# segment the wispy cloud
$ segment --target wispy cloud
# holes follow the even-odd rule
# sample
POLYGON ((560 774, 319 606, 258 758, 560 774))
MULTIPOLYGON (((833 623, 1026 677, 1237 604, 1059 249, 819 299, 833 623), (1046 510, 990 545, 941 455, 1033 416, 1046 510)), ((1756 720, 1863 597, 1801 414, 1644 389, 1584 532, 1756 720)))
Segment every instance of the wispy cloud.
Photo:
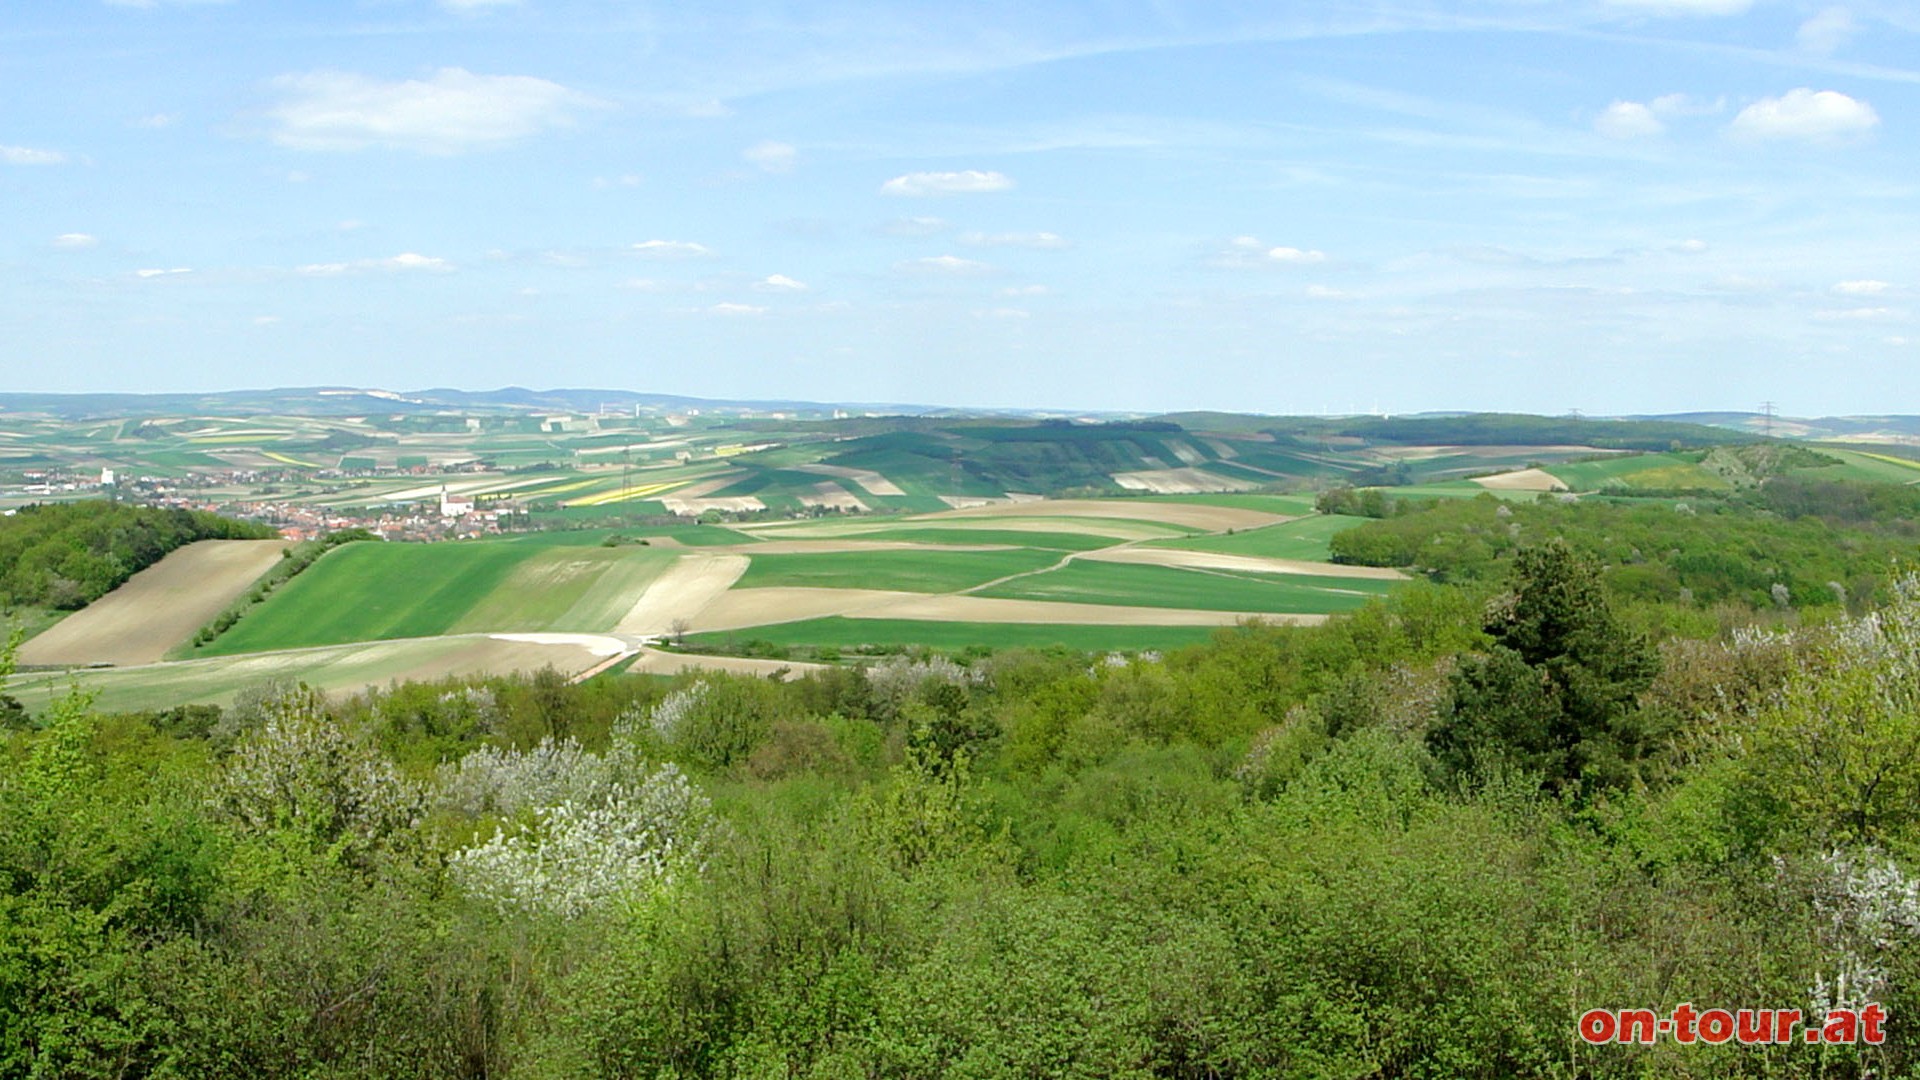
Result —
POLYGON ((1250 269, 1264 267, 1301 267, 1327 263, 1328 257, 1324 251, 1287 246, 1271 246, 1253 236, 1243 235, 1232 239, 1211 260, 1215 265, 1232 268, 1250 269))
POLYGON ((1766 98, 1749 105, 1736 115, 1728 131, 1737 138, 1752 140, 1788 139, 1831 143, 1864 136, 1878 127, 1880 120, 1872 106, 1837 91, 1814 91, 1808 88, 1797 88, 1775 98, 1766 98))
POLYGON ((390 257, 361 259, 352 261, 308 264, 296 268, 296 272, 308 276, 336 276, 359 272, 381 272, 419 271, 446 273, 456 269, 455 265, 446 259, 407 252, 390 257))
POLYGON ((712 254, 711 250, 704 245, 696 242, 654 239, 632 244, 630 250, 641 256, 658 259, 681 259, 706 257, 712 254))
POLYGON ((1609 6, 1618 9, 1660 16, 1727 16, 1745 14, 1752 6, 1752 0, 1609 0, 1609 6))
POLYGON ((974 231, 960 235, 959 239, 962 244, 979 247, 1015 247, 1042 250, 1055 250, 1064 249, 1071 246, 1065 238, 1053 232, 1016 232, 991 234, 974 231))
POLYGON ((1666 126, 1648 105, 1629 101, 1615 101, 1599 114, 1594 123, 1595 129, 1602 135, 1616 139, 1633 139, 1660 135, 1665 132, 1666 126))
POLYGON ((478 75, 460 68, 442 68, 429 78, 391 81, 354 73, 326 71, 281 76, 271 83, 284 99, 267 113, 275 126, 270 138, 279 145, 302 150, 338 151, 380 146, 434 154, 450 154, 506 144, 572 124, 578 113, 601 105, 595 99, 545 79, 528 76, 478 75))
POLYGON ((1885 293, 1892 287, 1888 282, 1871 279, 1857 279, 1837 282, 1831 288, 1831 292, 1842 295, 1879 295, 1885 293))
POLYGON ((52 247, 62 250, 78 250, 90 248, 97 246, 98 242, 97 238, 89 234, 76 232, 57 235, 51 242, 52 247))
POLYGON ((174 268, 145 268, 134 271, 135 277, 145 280, 192 274, 192 268, 182 267, 174 268))
POLYGON ((880 189, 882 194, 897 196, 928 196, 1004 192, 1015 187, 1014 181, 1004 174, 994 171, 967 170, 952 172, 915 172, 896 177, 884 183, 880 189))
POLYGON ((797 160, 797 151, 795 147, 786 143, 774 141, 763 141, 748 148, 742 153, 742 157, 756 168, 769 173, 786 173, 793 169, 797 160))
POLYGON ((1796 44, 1804 52, 1823 57, 1832 55, 1850 41, 1858 28, 1850 12, 1844 7, 1829 7, 1817 13, 1802 23, 1796 34, 1796 44))
POLYGON ((993 268, 988 264, 947 254, 902 261, 894 266, 896 271, 915 274, 977 275, 990 272, 993 268))
POLYGON ((755 288, 765 291, 782 292, 793 292, 806 291, 809 287, 804 283, 786 275, 778 274, 772 274, 755 284, 755 288))
POLYGON ((69 160, 65 152, 20 146, 0 145, 0 162, 12 165, 39 166, 64 164, 69 160))

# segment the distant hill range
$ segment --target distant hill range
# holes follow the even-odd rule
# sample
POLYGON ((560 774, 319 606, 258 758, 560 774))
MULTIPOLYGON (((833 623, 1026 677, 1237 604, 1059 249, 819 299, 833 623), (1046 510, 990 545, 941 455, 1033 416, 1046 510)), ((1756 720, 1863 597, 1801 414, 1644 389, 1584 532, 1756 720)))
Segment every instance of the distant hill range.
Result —
POLYGON ((1304 437, 1353 437, 1375 442, 1485 444, 1561 441, 1577 430, 1582 444, 1627 449, 1652 449, 1727 441, 1724 431, 1798 439, 1897 443, 1920 440, 1920 415, 1899 415, 1804 418, 1728 411, 1581 418, 1489 413, 1436 412, 1389 416, 1283 417, 1218 412, 1146 413, 972 408, 896 403, 710 399, 612 389, 564 388, 541 390, 513 387, 484 391, 438 388, 400 392, 356 387, 299 387, 202 393, 99 393, 65 394, 0 393, 0 413, 38 414, 67 420, 172 416, 328 416, 442 414, 590 414, 604 412, 649 415, 697 413, 745 418, 816 419, 868 416, 937 418, 1078 419, 1093 421, 1160 421, 1191 430, 1282 433, 1304 437))

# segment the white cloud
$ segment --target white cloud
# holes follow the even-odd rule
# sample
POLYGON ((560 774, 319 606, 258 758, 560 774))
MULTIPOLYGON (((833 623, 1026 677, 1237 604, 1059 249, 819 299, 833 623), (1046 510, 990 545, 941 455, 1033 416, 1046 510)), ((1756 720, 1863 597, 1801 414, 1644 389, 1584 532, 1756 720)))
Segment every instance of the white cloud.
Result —
POLYGON ((1752 7, 1752 0, 1609 0, 1613 7, 1632 10, 1654 15, 1683 16, 1725 16, 1743 14, 1752 7))
POLYGON ((442 155, 504 144, 570 125, 576 112, 600 105, 593 99, 555 83, 535 77, 477 75, 460 68, 442 68, 426 80, 387 81, 353 73, 325 71, 282 76, 271 82, 286 98, 268 113, 277 126, 271 140, 280 145, 301 150, 354 150, 376 145, 442 155))
POLYGON ((909 260, 896 264, 895 270, 912 273, 931 273, 965 275, 973 275, 987 272, 992 269, 988 264, 957 257, 950 254, 909 260))
POLYGON ((308 276, 335 276, 356 272, 381 271, 424 271, 442 273, 454 271, 456 267, 446 259, 407 252, 384 258, 371 258, 342 262, 308 264, 296 268, 296 272, 308 276))
POLYGON ((1654 98, 1648 105, 1655 114, 1662 116, 1698 116, 1715 114, 1725 110, 1725 98, 1708 101, 1695 99, 1684 93, 1672 93, 1654 98))
POLYGON ((879 188, 882 194, 897 196, 925 196, 1000 192, 1010 190, 1016 185, 1012 179, 1001 173, 993 171, 966 170, 954 172, 918 172, 906 174, 887 181, 879 188))
POLYGON ((1605 137, 1617 139, 1629 139, 1654 136, 1664 133, 1666 126, 1648 105, 1626 101, 1615 101, 1599 114, 1594 123, 1595 129, 1605 137))
POLYGON ((1269 249, 1266 253, 1267 258, 1278 263, 1294 265, 1307 265, 1325 262, 1327 258, 1324 252, 1317 250, 1304 250, 1292 247, 1282 246, 1269 249))
POLYGON ((1865 135, 1879 125, 1879 117, 1870 105, 1836 91, 1814 91, 1808 88, 1797 88, 1777 98, 1763 99, 1747 106, 1733 120, 1729 130, 1734 136, 1747 139, 1796 139, 1829 142, 1865 135))
POLYGON ((915 216, 895 219, 884 226, 882 230, 891 236, 913 238, 920 238, 934 235, 951 228, 950 223, 938 217, 926 216, 915 216))
POLYGON ((136 277, 143 279, 150 279, 181 275, 192 274, 191 268, 178 267, 174 268, 153 268, 139 269, 134 272, 136 277))
POLYGON ((0 145, 0 162, 12 165, 55 165, 67 163, 68 158, 64 152, 17 146, 0 145))
POLYGON ((66 233, 55 237, 51 242, 52 247, 63 250, 77 250, 91 248, 97 246, 98 242, 97 238, 89 234, 81 233, 66 233))
POLYGON ((705 257, 711 255, 710 249, 700 243, 692 242, 654 239, 633 244, 630 249, 638 254, 651 258, 662 259, 679 259, 705 257))
POLYGON ((959 237, 960 242, 970 246, 993 247, 1021 247, 1040 250, 1056 250, 1071 246, 1063 237, 1051 232, 1011 233, 989 234, 973 231, 959 237))
POLYGON ((764 291, 778 291, 791 292, 806 291, 809 287, 804 283, 782 274, 773 274, 761 280, 755 287, 764 291))
POLYGON ((774 141, 764 141, 747 148, 742 154, 743 158, 757 168, 769 173, 785 173, 792 170, 797 160, 797 150, 792 145, 774 141))
POLYGON ((1891 287, 1888 282, 1870 279, 1839 281, 1830 288, 1833 293, 1843 295, 1877 295, 1885 293, 1891 287))
POLYGON ((1884 321, 1902 318, 1904 313, 1888 307, 1858 307, 1853 309, 1819 311, 1814 313, 1814 318, 1825 321, 1884 321))
POLYGON ((768 309, 762 306, 753 305, 730 302, 721 302, 704 309, 710 313, 721 315, 748 316, 754 316, 765 314, 768 309))
POLYGON ((1824 9, 1801 24, 1796 34, 1796 44, 1802 51, 1821 56, 1830 56, 1846 44, 1858 29, 1849 11, 1837 6, 1824 9))

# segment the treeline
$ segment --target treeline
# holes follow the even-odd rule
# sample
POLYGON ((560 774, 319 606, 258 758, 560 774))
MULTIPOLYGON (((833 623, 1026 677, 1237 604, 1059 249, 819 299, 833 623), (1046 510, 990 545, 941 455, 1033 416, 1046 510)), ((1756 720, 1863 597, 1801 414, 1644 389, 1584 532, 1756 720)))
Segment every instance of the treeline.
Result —
POLYGON ((38 606, 69 609, 81 607, 109 591, 179 546, 203 539, 270 539, 279 536, 273 528, 199 511, 157 508, 95 500, 28 506, 0 519, 0 602, 10 606, 38 606))
POLYGON ((1467 591, 1422 583, 1320 628, 1243 627, 1163 658, 1010 651, 964 664, 925 655, 783 683, 717 675, 668 681, 612 676, 573 686, 557 674, 408 686, 330 704, 294 687, 265 687, 232 706, 106 718, 73 699, 0 748, 0 1075, 491 1077, 1391 1077, 1908 1076, 1919 1064, 1920 904, 1920 582, 1879 613, 1818 630, 1651 644, 1621 623, 1593 567, 1567 544, 1521 550, 1491 606, 1467 591), (1885 1046, 1582 1045, 1575 1024, 1587 1008, 1822 1007, 1874 1000, 1894 1016, 1885 1046))
POLYGON ((1903 510, 1920 494, 1888 485, 1847 485, 1776 478, 1763 486, 1759 500, 1704 499, 1654 502, 1567 501, 1549 496, 1530 503, 1506 502, 1490 496, 1436 501, 1372 500, 1373 492, 1353 493, 1327 501, 1337 512, 1367 514, 1379 518, 1332 537, 1329 550, 1336 563, 1416 569, 1439 581, 1466 583, 1497 581, 1508 573, 1516 551, 1558 536, 1598 564, 1612 593, 1625 600, 1701 605, 1729 603, 1752 608, 1838 606, 1858 611, 1866 604, 1887 599, 1886 589, 1901 560, 1912 556, 1908 519, 1855 516, 1859 508, 1903 510))

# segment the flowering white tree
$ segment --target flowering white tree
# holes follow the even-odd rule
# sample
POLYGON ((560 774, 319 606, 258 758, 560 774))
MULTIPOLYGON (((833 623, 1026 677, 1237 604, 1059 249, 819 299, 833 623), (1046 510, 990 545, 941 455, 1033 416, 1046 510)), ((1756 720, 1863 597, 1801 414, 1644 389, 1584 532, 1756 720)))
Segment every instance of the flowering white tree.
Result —
POLYGON ((651 769, 639 758, 631 739, 618 736, 605 757, 585 751, 571 740, 547 740, 527 752, 486 748, 441 771, 441 804, 470 813, 496 813, 512 818, 488 839, 455 852, 448 861, 455 878, 466 892, 504 911, 572 917, 645 897, 701 863, 709 832, 709 803, 672 763, 651 769))

